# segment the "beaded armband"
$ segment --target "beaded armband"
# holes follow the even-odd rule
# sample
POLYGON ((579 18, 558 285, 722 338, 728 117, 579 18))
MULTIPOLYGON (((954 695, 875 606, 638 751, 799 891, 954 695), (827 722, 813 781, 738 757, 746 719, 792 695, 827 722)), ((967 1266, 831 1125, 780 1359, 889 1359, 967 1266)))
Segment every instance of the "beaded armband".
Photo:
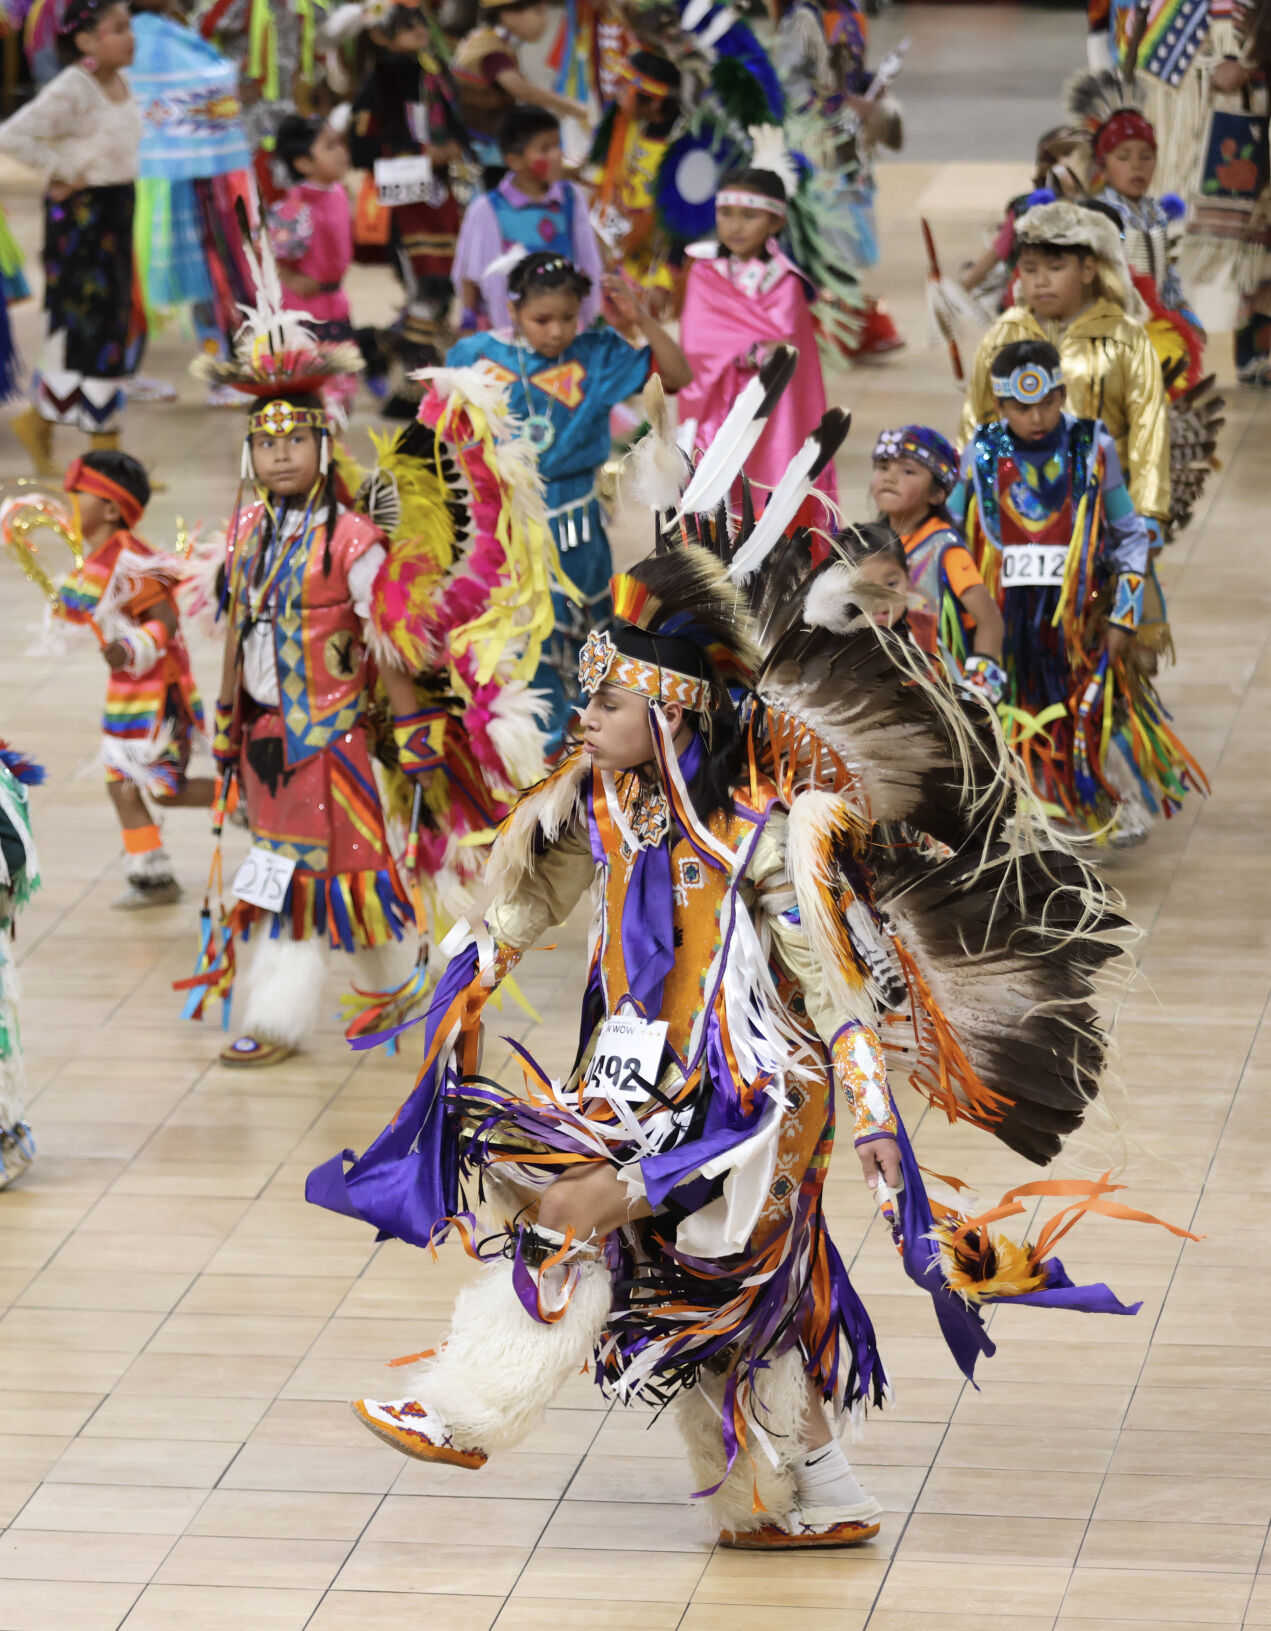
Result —
POLYGON ((442 762, 442 755, 433 745, 433 728, 437 721, 446 717, 444 711, 437 709, 428 709, 395 719, 393 733, 398 752, 400 769, 406 776, 420 776, 438 768, 442 762))
POLYGON ((1113 604, 1108 620, 1110 624, 1132 631, 1138 628, 1142 620, 1146 579, 1140 574, 1127 572, 1118 576, 1113 604))
POLYGON ((233 706, 218 702, 214 711, 213 757, 217 764, 223 766, 236 764, 239 755, 240 745, 231 738, 233 722, 233 706))
POLYGON ((855 1143, 859 1144, 881 1137, 896 1138, 897 1122, 886 1080, 886 1067, 881 1041, 871 1028, 858 1022, 850 1022, 836 1035, 832 1043, 831 1056, 836 1081, 841 1085, 852 1111, 855 1143))

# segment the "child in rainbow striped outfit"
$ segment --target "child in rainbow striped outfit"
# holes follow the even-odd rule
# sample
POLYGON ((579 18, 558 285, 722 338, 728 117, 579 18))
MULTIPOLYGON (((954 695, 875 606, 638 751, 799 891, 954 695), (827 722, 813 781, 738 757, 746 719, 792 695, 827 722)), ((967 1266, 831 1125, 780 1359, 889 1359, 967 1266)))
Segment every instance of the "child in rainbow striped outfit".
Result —
POLYGON ((86 549, 82 568, 65 580, 58 590, 61 613, 69 622, 94 627, 109 671, 102 727, 107 786, 122 829, 128 889, 111 903, 116 909, 132 910, 172 904, 181 893, 147 799, 160 806, 210 806, 215 789, 212 778, 187 775, 193 742, 203 729, 203 711, 181 630, 175 592, 180 566, 132 533, 150 498, 150 484, 138 460, 116 450, 94 450, 69 465, 63 484, 74 504, 76 527, 86 549))

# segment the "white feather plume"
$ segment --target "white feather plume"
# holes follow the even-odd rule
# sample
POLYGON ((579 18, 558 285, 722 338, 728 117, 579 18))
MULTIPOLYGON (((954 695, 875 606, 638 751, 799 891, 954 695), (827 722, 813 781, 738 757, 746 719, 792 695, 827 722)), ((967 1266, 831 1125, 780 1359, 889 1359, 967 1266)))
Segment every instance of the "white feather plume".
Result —
POLYGON ((787 147, 782 127, 773 123, 749 127, 752 144, 751 168, 773 172, 778 176, 784 187, 787 198, 792 198, 798 189, 799 180, 798 173, 787 147))
POLYGON ((654 373, 642 391, 642 403, 650 429, 630 450, 623 461, 622 474, 623 499, 630 504, 646 506, 656 513, 677 507, 691 470, 671 431, 664 392, 660 377, 654 373))

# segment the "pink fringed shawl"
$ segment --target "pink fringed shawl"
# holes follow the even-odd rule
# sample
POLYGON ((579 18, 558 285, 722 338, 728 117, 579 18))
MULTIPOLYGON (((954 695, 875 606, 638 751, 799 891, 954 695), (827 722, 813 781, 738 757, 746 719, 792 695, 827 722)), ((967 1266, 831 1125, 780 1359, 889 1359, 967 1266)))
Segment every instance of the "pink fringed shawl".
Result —
MULTIPOLYGON (((740 365, 753 348, 793 343, 800 353, 797 370, 771 417, 745 468, 756 488, 756 508, 760 510, 800 445, 817 425, 827 406, 815 330, 808 303, 806 283, 789 261, 774 251, 787 270, 768 291, 747 296, 735 287, 718 259, 698 259, 691 261, 681 324, 681 345, 693 369, 694 381, 678 394, 679 420, 697 419, 695 450, 699 452, 711 441, 737 397, 753 375, 753 368, 740 365)), ((838 497, 834 466, 830 463, 816 484, 831 499, 838 497)))

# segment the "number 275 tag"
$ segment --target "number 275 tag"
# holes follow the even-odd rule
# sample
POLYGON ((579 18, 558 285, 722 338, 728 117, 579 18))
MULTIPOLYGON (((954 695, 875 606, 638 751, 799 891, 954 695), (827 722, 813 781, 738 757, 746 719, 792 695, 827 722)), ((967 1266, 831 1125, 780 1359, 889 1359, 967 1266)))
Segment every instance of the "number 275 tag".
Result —
POLYGON ((659 1077, 668 1026, 666 1020, 647 1021, 636 1016, 617 1015, 606 1020, 600 1030, 585 1081, 585 1091, 592 1096, 638 1105, 645 1101, 659 1077))
POLYGON ((235 875, 231 888, 239 900, 275 912, 281 910, 296 864, 295 859, 283 856, 258 846, 253 846, 235 875))

